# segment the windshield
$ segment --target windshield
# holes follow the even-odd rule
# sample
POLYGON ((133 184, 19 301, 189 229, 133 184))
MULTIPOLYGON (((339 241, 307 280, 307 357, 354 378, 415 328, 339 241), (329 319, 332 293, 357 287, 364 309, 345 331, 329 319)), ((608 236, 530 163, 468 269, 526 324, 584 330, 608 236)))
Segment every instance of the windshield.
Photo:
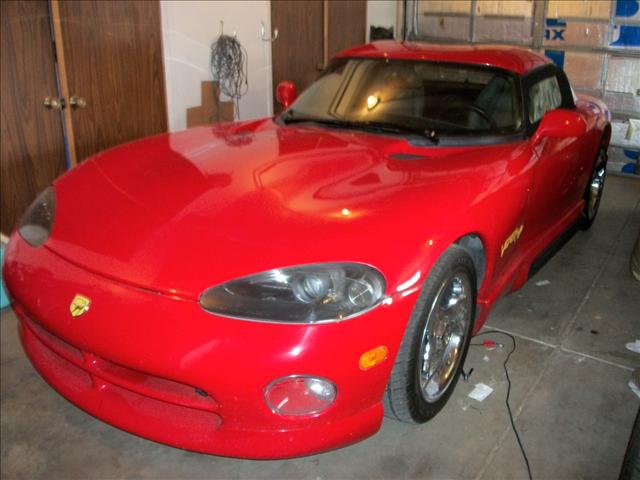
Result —
POLYGON ((520 131, 522 125, 521 104, 514 76, 488 67, 406 60, 341 58, 333 61, 321 75, 282 116, 284 122, 313 121, 330 125, 357 127, 385 127, 390 130, 422 132, 430 139, 441 135, 468 136, 513 134, 520 131))

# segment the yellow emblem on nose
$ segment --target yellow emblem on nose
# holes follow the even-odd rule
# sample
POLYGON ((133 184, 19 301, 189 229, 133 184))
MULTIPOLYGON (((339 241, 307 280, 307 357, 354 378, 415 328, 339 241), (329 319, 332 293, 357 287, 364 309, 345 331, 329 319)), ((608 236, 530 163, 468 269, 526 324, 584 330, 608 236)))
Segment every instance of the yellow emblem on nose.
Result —
POLYGON ((82 315, 88 311, 91 304, 91 300, 89 298, 79 294, 76 294, 72 301, 70 305, 70 312, 73 318, 78 317, 82 315))

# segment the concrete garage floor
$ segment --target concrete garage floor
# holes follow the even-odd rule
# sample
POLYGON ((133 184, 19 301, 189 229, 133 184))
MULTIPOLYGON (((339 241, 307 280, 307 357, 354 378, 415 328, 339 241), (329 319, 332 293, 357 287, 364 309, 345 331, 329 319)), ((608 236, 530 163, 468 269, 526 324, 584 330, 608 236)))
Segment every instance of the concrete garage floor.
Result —
MULTIPOLYGON (((511 400, 516 422, 529 457, 534 478, 617 478, 639 401, 627 385, 632 368, 640 366, 640 356, 625 349, 625 344, 640 337, 640 284, 629 275, 629 256, 640 225, 640 182, 629 178, 609 177, 600 215, 590 232, 579 232, 522 290, 502 300, 487 322, 489 327, 505 330, 517 335, 517 348, 508 365, 513 384, 511 400)), ((527 475, 505 408, 506 380, 501 366, 508 349, 490 351, 483 347, 472 347, 464 369, 475 368, 468 383, 460 382, 449 404, 433 422, 417 427, 386 420, 380 432, 364 442, 325 454, 285 461, 246 461, 190 453, 151 442, 110 427, 74 407, 46 385, 31 367, 18 344, 14 314, 6 309, 1 320, 1 478, 190 478, 521 478, 527 475), (481 403, 466 396, 479 381, 494 387, 494 392, 481 403)), ((508 345, 509 339, 490 336, 508 345)))

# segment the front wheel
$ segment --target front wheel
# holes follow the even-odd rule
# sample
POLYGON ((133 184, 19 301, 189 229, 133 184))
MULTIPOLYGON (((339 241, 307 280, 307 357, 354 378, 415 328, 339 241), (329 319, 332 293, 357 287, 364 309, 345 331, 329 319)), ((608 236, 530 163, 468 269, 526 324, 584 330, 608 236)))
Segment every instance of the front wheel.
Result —
POLYGON ((579 225, 581 229, 585 230, 591 227, 594 221, 598 211, 602 197, 606 175, 607 157, 606 147, 602 146, 599 149, 592 173, 584 194, 585 204, 584 208, 579 218, 579 225))
POLYGON ((468 349, 475 314, 476 296, 475 269, 471 258, 463 248, 453 245, 437 261, 425 283, 412 313, 395 362, 385 394, 384 401, 386 415, 408 423, 423 423, 434 417, 445 405, 457 382, 468 349))

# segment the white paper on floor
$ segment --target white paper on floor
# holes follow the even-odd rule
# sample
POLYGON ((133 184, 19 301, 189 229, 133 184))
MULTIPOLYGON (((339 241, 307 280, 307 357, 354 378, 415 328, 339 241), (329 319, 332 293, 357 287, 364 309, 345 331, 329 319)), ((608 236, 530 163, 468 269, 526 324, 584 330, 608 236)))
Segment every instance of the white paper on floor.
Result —
POLYGON ((633 352, 640 353, 640 340, 636 340, 635 342, 631 342, 626 344, 626 348, 631 351, 633 352))
POLYGON ((483 383, 477 383, 474 388, 468 395, 471 398, 480 402, 487 398, 493 391, 493 389, 487 385, 483 383))
POLYGON ((640 398, 640 389, 635 383, 633 380, 629 380, 628 384, 632 391, 640 398))
POLYGON ((551 284, 552 283, 548 280, 547 280, 536 281, 535 285, 539 287, 544 286, 551 284))

